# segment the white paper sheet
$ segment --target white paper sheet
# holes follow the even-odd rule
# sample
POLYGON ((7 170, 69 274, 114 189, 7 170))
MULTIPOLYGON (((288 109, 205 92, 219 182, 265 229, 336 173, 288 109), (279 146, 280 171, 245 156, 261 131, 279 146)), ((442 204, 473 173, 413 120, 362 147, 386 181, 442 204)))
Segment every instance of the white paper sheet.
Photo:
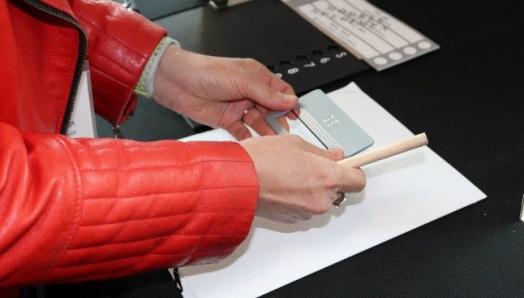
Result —
MULTIPOLYGON (((257 218, 249 237, 230 257, 217 264, 180 268, 185 289, 184 297, 256 297, 349 257, 487 197, 480 190, 429 148, 423 147, 407 153, 363 167, 368 179, 366 188, 362 193, 350 195, 342 207, 303 223, 292 225, 281 224, 257 218)), ((353 83, 328 95, 375 140, 373 149, 413 134, 353 83)), ((215 130, 190 137, 185 140, 233 140, 224 130, 215 130)), ((300 128, 293 124, 295 131, 300 128)))

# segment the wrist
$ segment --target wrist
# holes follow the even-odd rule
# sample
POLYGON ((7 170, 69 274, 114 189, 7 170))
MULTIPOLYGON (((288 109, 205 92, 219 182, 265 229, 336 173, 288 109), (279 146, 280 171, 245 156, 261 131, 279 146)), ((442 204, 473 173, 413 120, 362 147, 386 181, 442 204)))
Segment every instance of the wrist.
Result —
POLYGON ((164 54, 160 60, 153 79, 154 88, 153 97, 155 100, 158 99, 158 93, 160 93, 164 85, 169 83, 175 81, 178 72, 184 67, 183 62, 185 50, 175 45, 170 45, 166 50, 164 54))
POLYGON ((267 195, 265 192, 265 184, 264 186, 265 177, 263 169, 264 162, 259 159, 261 159, 260 155, 258 151, 260 150, 259 140, 254 138, 250 138, 239 142, 240 145, 244 150, 247 154, 251 160, 253 165, 253 169, 259 185, 259 197, 263 197, 267 195))
POLYGON ((180 48, 179 43, 175 40, 171 38, 166 36, 159 43, 150 56, 135 88, 135 93, 150 98, 152 97, 154 93, 155 85, 154 81, 160 65, 161 61, 169 48, 173 47, 180 48))

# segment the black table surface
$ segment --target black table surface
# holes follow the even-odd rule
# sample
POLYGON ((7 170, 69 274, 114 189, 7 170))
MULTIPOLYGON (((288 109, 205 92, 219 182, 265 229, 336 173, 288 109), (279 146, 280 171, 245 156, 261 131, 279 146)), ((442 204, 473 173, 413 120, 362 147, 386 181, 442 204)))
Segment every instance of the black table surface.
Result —
MULTIPOLYGON (((524 297, 524 224, 518 220, 524 190, 524 2, 519 0, 509 1, 463 1, 373 0, 375 4, 419 30, 442 46, 440 50, 382 72, 370 70, 324 86, 326 92, 353 81, 411 130, 415 132, 426 131, 430 139, 430 147, 487 194, 487 199, 465 208, 269 293, 266 297, 375 297, 422 296, 443 297, 524 297)), ((154 126, 170 124, 178 137, 191 132, 178 115, 166 111, 143 99, 135 117, 124 126, 124 132, 132 138, 147 139, 164 138, 154 126)), ((109 135, 108 127, 99 120, 101 135, 109 135)))

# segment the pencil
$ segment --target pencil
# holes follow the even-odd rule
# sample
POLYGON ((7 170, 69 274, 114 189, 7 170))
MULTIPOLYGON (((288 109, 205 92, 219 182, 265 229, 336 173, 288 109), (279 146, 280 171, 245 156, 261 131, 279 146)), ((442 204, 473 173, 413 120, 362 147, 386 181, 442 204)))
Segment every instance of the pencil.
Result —
POLYGON ((404 152, 423 146, 428 144, 428 140, 425 132, 417 135, 395 142, 385 146, 362 153, 356 155, 340 161, 338 161, 338 164, 347 167, 357 168, 404 152))

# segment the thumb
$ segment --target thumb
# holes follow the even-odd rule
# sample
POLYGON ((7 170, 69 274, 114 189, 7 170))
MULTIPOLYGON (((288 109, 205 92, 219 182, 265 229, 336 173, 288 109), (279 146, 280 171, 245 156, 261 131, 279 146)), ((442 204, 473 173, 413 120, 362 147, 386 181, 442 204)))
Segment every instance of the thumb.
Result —
POLYGON ((245 84, 247 84, 244 95, 251 100, 269 109, 273 110, 282 111, 289 110, 296 106, 298 102, 297 96, 293 94, 286 94, 282 92, 277 91, 262 83, 258 81, 250 82, 246 81, 245 84))

